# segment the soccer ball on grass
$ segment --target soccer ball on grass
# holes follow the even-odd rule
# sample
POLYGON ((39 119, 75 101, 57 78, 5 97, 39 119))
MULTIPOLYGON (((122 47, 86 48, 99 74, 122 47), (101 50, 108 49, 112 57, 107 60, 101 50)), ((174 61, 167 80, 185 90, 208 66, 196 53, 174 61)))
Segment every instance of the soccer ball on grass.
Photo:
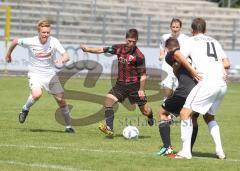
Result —
POLYGON ((137 139, 139 135, 139 129, 138 131, 137 127, 133 126, 128 126, 124 128, 123 131, 123 137, 126 139, 137 139))

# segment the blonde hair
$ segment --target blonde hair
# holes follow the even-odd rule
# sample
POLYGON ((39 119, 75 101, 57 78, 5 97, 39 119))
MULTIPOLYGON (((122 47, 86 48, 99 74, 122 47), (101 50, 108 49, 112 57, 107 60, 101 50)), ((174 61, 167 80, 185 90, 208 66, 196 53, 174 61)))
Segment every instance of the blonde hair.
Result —
POLYGON ((37 30, 40 31, 40 28, 43 27, 51 27, 50 21, 46 19, 40 19, 37 23, 37 30))

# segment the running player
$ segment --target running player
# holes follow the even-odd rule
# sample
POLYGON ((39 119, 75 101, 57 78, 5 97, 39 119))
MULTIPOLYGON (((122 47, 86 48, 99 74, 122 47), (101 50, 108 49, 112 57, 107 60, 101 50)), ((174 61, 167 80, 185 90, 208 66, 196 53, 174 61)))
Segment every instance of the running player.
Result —
POLYGON ((110 47, 99 48, 95 48, 85 47, 82 43, 80 46, 84 52, 97 53, 108 53, 112 54, 117 55, 118 63, 118 77, 117 81, 115 85, 109 92, 106 97, 105 104, 105 118, 106 124, 100 123, 99 128, 101 131, 110 136, 113 136, 113 124, 114 116, 113 105, 118 102, 123 102, 125 98, 129 98, 131 103, 136 103, 141 111, 143 115, 148 116, 148 123, 151 127, 154 123, 153 114, 151 108, 147 104, 147 98, 145 94, 146 69, 145 64, 145 58, 141 51, 140 51, 136 45, 138 38, 138 31, 135 29, 129 29, 126 33, 126 43, 122 44, 117 44, 110 47))
POLYGON ((64 98, 64 91, 62 87, 56 74, 55 68, 54 64, 63 64, 69 60, 69 56, 68 54, 58 40, 50 35, 51 30, 51 26, 49 21, 45 19, 39 20, 37 24, 38 36, 28 38, 14 39, 11 44, 8 50, 5 58, 7 62, 11 63, 12 59, 11 54, 17 45, 21 46, 28 49, 29 53, 29 64, 28 68, 29 70, 28 75, 31 92, 19 115, 19 122, 24 123, 31 107, 42 95, 42 88, 46 89, 50 94, 52 94, 62 111, 64 119, 66 125, 65 132, 72 133, 75 131, 71 126, 71 119, 69 109, 67 104, 64 98), (56 50, 61 54, 61 58, 56 58, 56 50))

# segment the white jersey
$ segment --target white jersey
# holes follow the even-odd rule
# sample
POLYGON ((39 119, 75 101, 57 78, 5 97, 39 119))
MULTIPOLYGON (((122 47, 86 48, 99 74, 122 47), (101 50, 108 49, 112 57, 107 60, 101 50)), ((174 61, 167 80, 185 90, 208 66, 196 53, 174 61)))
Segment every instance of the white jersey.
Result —
POLYGON ((61 54, 65 53, 66 52, 62 45, 60 43, 56 38, 50 36, 45 44, 41 44, 41 43, 38 36, 34 36, 36 37, 18 39, 18 45, 19 45, 28 49, 29 53, 29 66, 28 64, 29 74, 33 73, 44 76, 56 74, 54 63, 53 61, 55 60, 57 51, 61 54))
MULTIPOLYGON (((179 43, 180 47, 180 51, 183 51, 181 50, 186 48, 184 47, 187 47, 189 43, 189 39, 190 39, 187 35, 183 34, 180 34, 177 39, 179 43)), ((162 69, 170 74, 170 75, 174 76, 172 67, 167 64, 164 58, 162 65, 162 69)), ((165 48, 165 44, 166 40, 170 38, 171 36, 170 32, 169 34, 164 34, 162 37, 160 48, 161 49, 163 50, 165 48)))
MULTIPOLYGON (((186 46, 190 43, 188 43, 190 38, 190 37, 184 34, 180 34, 177 38, 178 41, 180 46, 180 50, 181 52, 181 47, 186 46)), ((170 38, 171 37, 171 33, 167 34, 164 34, 162 37, 160 48, 160 49, 164 49, 165 48, 165 44, 166 40, 170 38)))
MULTIPOLYGON (((161 86, 169 88, 173 90, 175 90, 178 86, 178 81, 176 77, 173 72, 173 68, 165 61, 165 59, 164 57, 161 67, 161 69, 167 73, 167 77, 165 78, 166 79, 160 78, 164 80, 161 82, 161 86)), ((187 46, 189 43, 189 38, 188 36, 184 34, 180 34, 177 39, 180 45, 180 51, 181 51, 183 47, 187 46)), ((160 48, 160 50, 164 50, 165 46, 165 41, 171 37, 171 34, 164 34, 162 37, 160 48)), ((166 56, 166 53, 165 54, 166 56)))
POLYGON ((192 62, 201 76, 204 77, 202 81, 206 82, 206 80, 208 84, 221 85, 219 86, 224 85, 226 84, 223 78, 223 69, 224 69, 222 61, 223 58, 226 58, 226 55, 218 41, 210 37, 203 34, 199 34, 190 38, 190 42, 189 47, 183 50, 182 51, 185 56, 191 56, 192 60, 192 62))

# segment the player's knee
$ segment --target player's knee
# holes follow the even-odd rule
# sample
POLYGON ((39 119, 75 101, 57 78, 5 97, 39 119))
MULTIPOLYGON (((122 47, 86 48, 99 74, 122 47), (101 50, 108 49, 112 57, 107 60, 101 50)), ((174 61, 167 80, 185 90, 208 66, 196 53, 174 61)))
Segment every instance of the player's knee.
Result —
POLYGON ((185 120, 189 119, 189 118, 191 114, 191 112, 186 109, 183 108, 180 112, 180 118, 181 120, 185 120))
POLYGON ((164 97, 168 97, 172 96, 173 92, 173 90, 169 88, 166 88, 166 86, 163 90, 164 97))
POLYGON ((109 107, 113 107, 113 106, 118 100, 116 97, 111 94, 108 94, 106 98, 104 103, 105 105, 105 106, 109 107))
POLYGON ((160 109, 160 110, 157 116, 157 121, 166 120, 168 120, 169 113, 164 110, 160 109))
POLYGON ((32 92, 32 97, 35 101, 41 98, 42 94, 42 92, 40 91, 36 92, 32 92))
POLYGON ((57 98, 57 101, 60 108, 61 106, 61 108, 66 106, 67 104, 65 99, 63 98, 57 98))
POLYGON ((207 113, 207 115, 206 113, 203 117, 206 124, 207 124, 215 119, 214 116, 207 113))

